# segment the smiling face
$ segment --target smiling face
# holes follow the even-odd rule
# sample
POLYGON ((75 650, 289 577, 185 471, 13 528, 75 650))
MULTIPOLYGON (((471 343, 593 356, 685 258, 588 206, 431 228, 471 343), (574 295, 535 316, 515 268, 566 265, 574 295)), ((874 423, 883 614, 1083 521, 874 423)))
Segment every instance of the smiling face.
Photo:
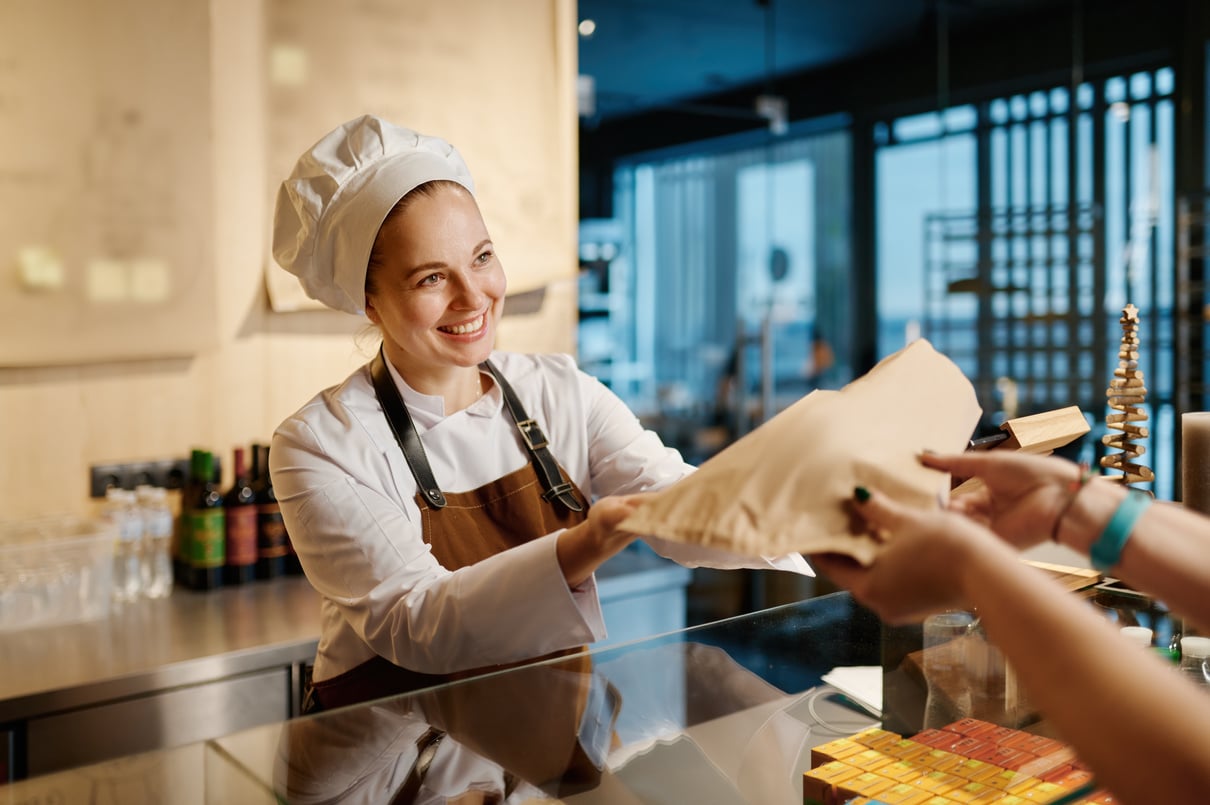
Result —
POLYGON ((428 393, 441 393, 469 368, 477 379, 477 365, 488 357, 492 349, 506 289, 505 276, 476 203, 469 192, 454 183, 441 182, 415 189, 387 217, 377 235, 367 272, 366 295, 366 316, 381 328, 387 357, 413 388, 428 393))

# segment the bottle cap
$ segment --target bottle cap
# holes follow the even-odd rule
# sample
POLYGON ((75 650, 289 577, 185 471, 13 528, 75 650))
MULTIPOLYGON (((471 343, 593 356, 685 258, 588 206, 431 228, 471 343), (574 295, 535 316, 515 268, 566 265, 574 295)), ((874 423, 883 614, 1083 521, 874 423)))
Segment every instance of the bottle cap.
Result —
POLYGON ((1133 643, 1145 647, 1151 646, 1153 632, 1149 628, 1138 626, 1127 626, 1120 629, 1121 634, 1133 643))
POLYGON ((1202 658, 1210 658, 1210 637, 1198 636, 1186 636, 1181 638, 1181 651, 1183 656, 1197 657, 1202 658))

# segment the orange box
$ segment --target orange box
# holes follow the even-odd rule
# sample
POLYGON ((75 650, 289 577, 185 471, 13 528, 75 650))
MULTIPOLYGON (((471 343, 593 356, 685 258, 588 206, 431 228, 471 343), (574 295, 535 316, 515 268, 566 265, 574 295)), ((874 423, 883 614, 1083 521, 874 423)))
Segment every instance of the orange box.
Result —
POLYGON ((971 757, 978 753, 995 748, 995 744, 989 742, 975 737, 967 737, 955 744, 948 750, 966 757, 971 757))
POLYGON ((1073 771, 1074 767, 1069 763, 1062 763, 1036 775, 1042 780, 1055 782, 1057 778, 1061 778, 1073 771))
POLYGON ((1003 745, 1010 745, 1016 748, 1025 750, 1039 756, 1047 755, 1065 747, 1062 743, 1054 739, 1034 734, 1022 733, 1022 738, 1004 742, 1003 745))
POLYGON ((986 733, 993 730, 998 726, 990 722, 968 717, 946 725, 944 729, 969 737, 980 737, 986 733))
POLYGON ((1007 747, 992 745, 988 749, 969 755, 972 757, 1011 770, 1017 770, 1030 761, 1034 759, 1033 755, 1007 747))
POLYGON ((998 745, 1028 751, 1028 745, 1034 741, 1038 736, 1019 730, 1015 730, 1012 734, 997 741, 998 745))
POLYGON ((912 739, 920 743, 939 749, 948 750, 956 743, 965 737, 951 731, 936 729, 927 729, 915 734, 912 739))
POLYGON ((1044 775, 1057 769, 1064 769, 1073 767, 1074 752, 1070 748, 1060 745, 1058 749, 1039 756, 1027 761, 1020 766, 1019 770, 1041 778, 1044 775))
POLYGON ((999 725, 993 725, 992 730, 982 737, 1000 745, 1022 731, 999 725))
POLYGON ((820 805, 825 805, 835 800, 833 794, 838 783, 856 776, 861 773, 859 770, 840 761, 832 761, 804 773, 803 786, 804 805, 816 803, 820 805))
POLYGON ((834 760, 842 760, 864 750, 863 746, 847 738, 841 738, 811 748, 811 764, 812 768, 834 760))
POLYGON ((1043 778, 1045 780, 1067 788, 1074 789, 1084 785, 1093 779, 1093 774, 1086 770, 1073 767, 1068 771, 1060 775, 1056 775, 1052 772, 1043 778))

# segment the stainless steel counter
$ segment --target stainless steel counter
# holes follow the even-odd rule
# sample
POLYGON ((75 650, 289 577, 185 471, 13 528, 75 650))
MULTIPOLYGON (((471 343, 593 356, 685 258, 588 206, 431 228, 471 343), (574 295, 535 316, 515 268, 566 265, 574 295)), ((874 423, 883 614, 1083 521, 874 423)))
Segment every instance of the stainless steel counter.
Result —
POLYGON ((289 718, 298 713, 303 667, 313 659, 320 631, 319 597, 303 577, 292 577, 203 593, 179 590, 166 599, 141 601, 119 607, 103 620, 0 634, 0 781, 45 773, 131 754, 174 747, 289 718))
POLYGON ((14 721, 153 691, 201 683, 273 665, 285 665, 314 657, 320 629, 319 597, 303 577, 288 577, 205 593, 178 590, 166 599, 141 601, 118 608, 105 620, 0 634, 0 722, 14 721))
MULTIPOLYGON (((320 598, 305 579, 298 576, 205 593, 177 590, 167 599, 123 605, 104 620, 0 634, 0 782, 152 750, 182 746, 297 716, 304 667, 313 660, 320 630, 320 598)), ((598 584, 611 644, 683 628, 689 570, 643 550, 627 550, 598 570, 598 584)))

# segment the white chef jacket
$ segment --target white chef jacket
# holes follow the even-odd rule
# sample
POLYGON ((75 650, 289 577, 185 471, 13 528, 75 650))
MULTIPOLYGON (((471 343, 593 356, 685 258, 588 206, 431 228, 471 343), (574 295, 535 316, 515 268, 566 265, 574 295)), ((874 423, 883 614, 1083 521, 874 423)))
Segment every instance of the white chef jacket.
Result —
MULTIPOLYGON (((439 565, 422 539, 416 482, 376 397, 367 365, 311 400, 278 427, 271 442, 270 469, 287 530, 309 580, 322 597, 322 629, 313 678, 326 680, 378 655, 420 673, 445 673, 517 661, 600 640, 606 635, 594 577, 569 590, 555 554, 556 532, 452 572, 439 565)), ((579 370, 570 356, 495 352, 491 358, 548 438, 552 454, 587 498, 657 490, 675 482, 695 469, 642 425, 624 403, 600 382, 579 370)), ((468 492, 523 467, 530 459, 497 385, 470 407, 446 416, 442 397, 422 394, 409 387, 388 363, 390 373, 408 407, 441 490, 468 492)), ((655 551, 687 566, 780 568, 810 575, 812 571, 798 553, 774 560, 740 558, 718 550, 648 538, 655 551)))

